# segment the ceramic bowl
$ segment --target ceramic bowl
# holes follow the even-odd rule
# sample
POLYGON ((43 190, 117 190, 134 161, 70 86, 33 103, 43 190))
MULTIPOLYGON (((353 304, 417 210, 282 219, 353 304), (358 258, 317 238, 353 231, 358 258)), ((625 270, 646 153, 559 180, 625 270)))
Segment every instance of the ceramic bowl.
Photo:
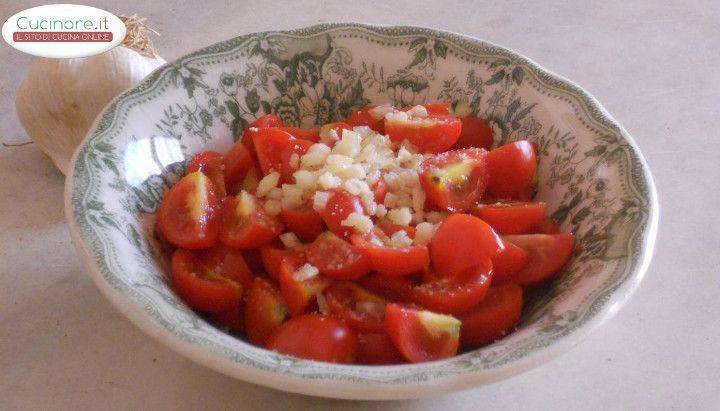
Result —
POLYGON ((209 46, 159 68, 138 85, 115 99, 103 112, 76 153, 66 185, 66 213, 74 243, 95 283, 116 308, 152 337, 197 362, 239 379, 288 391, 328 397, 360 399, 394 399, 427 396, 489 383, 531 368, 570 348, 614 313, 640 283, 651 257, 656 232, 658 209, 651 173, 631 137, 585 90, 516 53, 484 41, 442 31, 415 27, 375 27, 357 24, 326 24, 302 29, 250 34, 209 46), (334 121, 365 105, 389 102, 403 106, 429 101, 465 101, 477 115, 493 121, 497 144, 525 138, 539 143, 539 199, 548 203, 551 215, 577 236, 577 250, 561 276, 542 294, 528 302, 516 331, 492 345, 442 361, 412 365, 372 366, 337 365, 301 360, 265 350, 219 330, 192 311, 173 292, 168 281, 167 258, 153 235, 154 213, 163 193, 183 174, 187 159, 202 149, 227 150, 249 122, 266 113, 278 113, 287 124, 309 126, 334 121))

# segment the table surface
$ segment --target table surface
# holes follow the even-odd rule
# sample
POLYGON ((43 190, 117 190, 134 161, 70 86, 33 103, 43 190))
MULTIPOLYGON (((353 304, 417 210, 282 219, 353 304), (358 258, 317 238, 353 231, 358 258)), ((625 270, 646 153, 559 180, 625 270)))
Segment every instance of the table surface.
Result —
MULTIPOLYGON (((0 371, 0 408, 109 408, 195 409, 199 408, 282 409, 360 409, 373 405, 380 409, 434 409, 607 408, 616 409, 715 408, 720 401, 720 321, 720 279, 718 275, 720 264, 720 166, 718 162, 720 118, 720 4, 717 0, 677 2, 643 1, 561 2, 551 5, 527 5, 525 1, 439 2, 420 7, 419 2, 311 1, 264 2, 205 0, 194 5, 161 1, 116 1, 88 2, 116 13, 139 13, 163 34, 155 43, 168 61, 205 45, 237 35, 271 29, 298 27, 328 21, 360 21, 368 23, 426 25, 476 36, 516 50, 591 91, 634 137, 649 163, 659 191, 661 214, 655 257, 641 286, 619 314, 577 347, 548 364, 492 385, 425 400, 375 403, 328 400, 289 394, 235 380, 193 363, 148 338, 108 304, 81 269, 63 217, 63 177, 34 144, 0 148, 0 371)), ((0 48, 0 137, 5 144, 29 141, 17 118, 14 107, 14 95, 31 58, 3 44, 0 48)), ((15 12, 41 3, 14 0, 0 5, 2 21, 15 12)))

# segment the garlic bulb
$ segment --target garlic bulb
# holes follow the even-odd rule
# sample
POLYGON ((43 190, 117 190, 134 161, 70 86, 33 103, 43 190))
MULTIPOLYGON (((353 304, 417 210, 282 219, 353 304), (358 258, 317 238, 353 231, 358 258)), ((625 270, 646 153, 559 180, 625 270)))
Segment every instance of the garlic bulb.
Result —
POLYGON ((147 28, 135 17, 123 18, 128 28, 128 34, 121 45, 101 54, 89 57, 65 59, 35 58, 28 74, 21 84, 16 96, 16 107, 20 120, 30 136, 64 174, 68 171, 69 162, 77 146, 83 139, 99 112, 117 95, 135 85, 154 69, 166 62, 156 55, 146 36, 147 28))

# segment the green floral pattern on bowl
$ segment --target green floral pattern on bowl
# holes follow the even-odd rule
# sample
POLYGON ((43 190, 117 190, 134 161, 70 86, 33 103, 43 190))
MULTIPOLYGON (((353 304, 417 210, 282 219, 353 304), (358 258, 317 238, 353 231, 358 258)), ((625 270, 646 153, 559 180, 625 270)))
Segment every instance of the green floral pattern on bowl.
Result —
POLYGON ((506 49, 475 39, 436 30, 410 27, 374 27, 356 24, 330 24, 289 31, 261 33, 238 37, 198 51, 162 67, 108 106, 77 153, 66 189, 66 209, 73 239, 98 287, 131 320, 157 339, 197 361, 238 378, 286 390, 324 396, 369 399, 417 397, 487 383, 527 369, 567 349, 613 313, 639 283, 650 259, 657 223, 657 200, 649 170, 629 135, 582 89, 506 49), (187 158, 202 149, 226 150, 252 120, 267 113, 277 113, 289 124, 308 126, 334 121, 367 104, 387 102, 406 106, 427 101, 448 101, 469 106, 475 114, 493 121, 498 144, 525 138, 539 143, 539 199, 548 203, 553 217, 577 236, 577 248, 563 275, 543 292, 530 297, 517 331, 490 346, 440 362, 388 367, 343 366, 299 360, 255 347, 219 330, 185 306, 174 294, 166 277, 168 261, 154 234, 154 212, 164 192, 183 174, 187 158))

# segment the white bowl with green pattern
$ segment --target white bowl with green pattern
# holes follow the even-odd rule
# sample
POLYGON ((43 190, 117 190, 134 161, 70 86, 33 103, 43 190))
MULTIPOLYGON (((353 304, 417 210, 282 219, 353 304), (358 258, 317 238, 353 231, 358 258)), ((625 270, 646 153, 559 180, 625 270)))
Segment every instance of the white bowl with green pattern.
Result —
POLYGON ((631 137, 586 91, 516 53, 481 40, 432 29, 409 27, 377 27, 343 23, 320 25, 302 29, 245 35, 204 48, 157 69, 140 84, 120 96, 106 108, 76 153, 66 185, 66 214, 74 242, 96 284, 117 309, 152 337, 189 358, 228 375, 282 390, 328 397, 363 399, 393 399, 422 397, 486 384, 534 367, 571 348, 618 310, 639 284, 651 258, 656 232, 658 211, 657 198, 649 169, 631 137), (171 289, 167 276, 168 260, 153 235, 154 213, 163 193, 180 177, 191 154, 204 149, 226 150, 248 122, 265 113, 278 113, 287 123, 306 126, 333 121, 364 105, 389 101, 401 106, 429 101, 462 101, 468 102, 476 114, 497 122, 499 143, 527 138, 540 144, 539 199, 548 203, 551 214, 578 237, 575 253, 560 278, 527 305, 516 331, 494 344, 446 360, 414 365, 380 366, 338 365, 301 360, 267 351, 221 331, 187 308, 171 289))

